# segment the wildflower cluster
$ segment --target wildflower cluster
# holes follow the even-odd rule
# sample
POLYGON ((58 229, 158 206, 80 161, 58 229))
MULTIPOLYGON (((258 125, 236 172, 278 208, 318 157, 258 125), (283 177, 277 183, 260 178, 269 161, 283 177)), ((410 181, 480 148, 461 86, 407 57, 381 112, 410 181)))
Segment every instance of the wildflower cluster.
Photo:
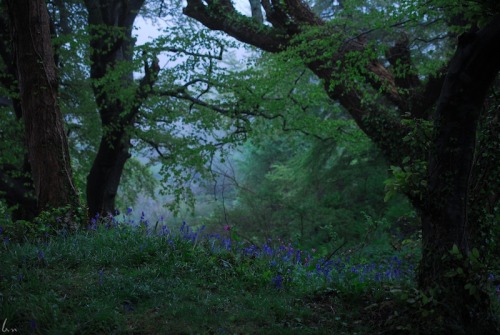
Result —
MULTIPOLYGON (((231 227, 224 226, 223 234, 206 232, 205 225, 198 229, 193 229, 184 221, 177 231, 172 231, 164 222, 163 216, 152 227, 142 211, 138 225, 131 218, 132 209, 128 208, 126 213, 120 217, 109 216, 102 220, 107 228, 116 227, 121 223, 135 226, 148 236, 158 236, 164 238, 174 248, 178 238, 195 246, 205 247, 211 254, 218 255, 230 254, 241 260, 251 260, 258 261, 266 265, 267 270, 265 275, 271 285, 278 289, 297 283, 306 282, 310 284, 314 282, 320 285, 332 283, 346 284, 355 281, 359 283, 369 282, 404 281, 411 281, 414 276, 414 265, 395 257, 391 258, 379 263, 356 262, 348 257, 344 258, 328 259, 317 257, 315 248, 309 251, 299 249, 292 243, 286 243, 280 240, 274 241, 270 239, 262 245, 250 244, 231 237, 233 231, 231 227)), ((100 217, 95 217, 88 229, 94 229, 100 217)))

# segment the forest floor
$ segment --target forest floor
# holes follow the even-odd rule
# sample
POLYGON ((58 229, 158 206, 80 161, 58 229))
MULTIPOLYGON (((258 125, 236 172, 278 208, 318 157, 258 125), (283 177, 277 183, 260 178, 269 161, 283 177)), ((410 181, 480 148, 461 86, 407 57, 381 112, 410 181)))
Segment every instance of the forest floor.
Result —
POLYGON ((136 230, 125 227, 107 228, 100 226, 69 236, 50 237, 44 241, 19 243, 3 241, 0 263, 0 323, 3 331, 22 334, 402 334, 419 333, 419 322, 422 312, 411 276, 413 266, 394 257, 383 264, 356 263, 351 260, 310 259, 311 255, 295 249, 290 245, 238 246, 229 239, 216 235, 202 237, 183 225, 180 234, 173 234, 166 229, 154 234, 143 229, 136 230))

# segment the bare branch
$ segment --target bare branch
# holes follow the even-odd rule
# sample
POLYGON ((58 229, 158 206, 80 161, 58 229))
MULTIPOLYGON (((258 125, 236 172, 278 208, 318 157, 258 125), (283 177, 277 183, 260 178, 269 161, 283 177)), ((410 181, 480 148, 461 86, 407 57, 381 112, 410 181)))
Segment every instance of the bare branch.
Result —
POLYGON ((204 58, 219 60, 222 60, 223 53, 223 49, 224 50, 222 46, 219 47, 221 47, 220 51, 218 55, 207 54, 197 53, 178 48, 162 48, 161 50, 168 52, 177 53, 181 53, 188 56, 192 56, 204 58))
POLYGON ((262 24, 264 20, 261 8, 261 5, 259 0, 249 0, 250 5, 251 9, 252 17, 256 22, 262 24))
POLYGON ((157 143, 148 138, 141 138, 142 141, 150 145, 158 155, 161 158, 165 160, 167 160, 172 159, 172 155, 168 155, 164 154, 160 147, 161 146, 157 143))

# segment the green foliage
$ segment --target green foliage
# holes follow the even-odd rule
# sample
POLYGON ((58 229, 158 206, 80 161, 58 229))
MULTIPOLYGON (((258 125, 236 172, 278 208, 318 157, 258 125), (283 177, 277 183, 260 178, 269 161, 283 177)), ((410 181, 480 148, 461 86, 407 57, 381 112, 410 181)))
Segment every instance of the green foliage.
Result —
POLYGON ((386 166, 377 151, 367 142, 342 142, 336 145, 331 141, 322 141, 292 133, 275 132, 272 137, 268 135, 267 139, 261 138, 246 144, 236 166, 236 175, 225 175, 225 179, 234 180, 235 196, 226 190, 224 217, 219 221, 239 228, 243 235, 251 239, 263 240, 267 237, 276 235, 286 240, 290 239, 296 241, 304 248, 318 248, 322 254, 326 254, 340 247, 345 252, 363 249, 363 253, 383 255, 390 252, 389 240, 393 237, 388 233, 393 223, 410 212, 407 202, 396 199, 389 203, 382 202, 383 182, 386 177, 386 166))
POLYGON ((487 261, 477 248, 473 248, 466 254, 455 244, 441 259, 441 269, 449 269, 444 272, 444 278, 437 279, 432 287, 424 291, 417 291, 415 297, 417 303, 415 306, 420 315, 427 333, 436 334, 451 330, 462 333, 467 333, 480 330, 484 332, 491 332, 498 323, 498 287, 491 279, 495 277, 488 268, 487 261), (457 301, 466 302, 469 313, 473 314, 485 310, 489 312, 478 315, 480 322, 476 325, 467 325, 463 327, 457 317, 456 310, 450 307, 455 305, 457 301), (438 285, 437 280, 443 280, 444 284, 438 285))
POLYGON ((413 198, 422 200, 426 193, 427 189, 427 161, 420 157, 422 152, 428 152, 431 147, 432 122, 424 120, 406 119, 401 122, 410 129, 406 136, 402 140, 410 145, 413 151, 411 156, 403 157, 401 166, 391 166, 390 169, 392 176, 385 181, 386 194, 384 200, 387 201, 393 196, 398 193, 405 194, 413 198))
POLYGON ((11 218, 9 209, 3 204, 0 207, 0 226, 2 230, 3 237, 15 243, 26 241, 47 241, 51 236, 60 235, 65 235, 76 230, 79 227, 83 226, 87 221, 87 216, 86 209, 81 207, 76 209, 69 206, 43 211, 32 221, 21 220, 13 221, 11 218))
POLYGON ((137 200, 139 195, 143 195, 152 199, 156 198, 155 191, 158 187, 158 182, 153 173, 149 164, 141 163, 141 161, 135 158, 132 158, 127 161, 120 183, 119 191, 117 202, 117 208, 122 208, 133 207, 137 200))
POLYGON ((13 112, 10 108, 0 107, 0 124, 2 125, 0 131, 0 152, 2 153, 0 156, 0 164, 11 164, 15 166, 21 166, 23 161, 25 150, 23 145, 24 139, 24 126, 21 120, 17 120, 13 112))

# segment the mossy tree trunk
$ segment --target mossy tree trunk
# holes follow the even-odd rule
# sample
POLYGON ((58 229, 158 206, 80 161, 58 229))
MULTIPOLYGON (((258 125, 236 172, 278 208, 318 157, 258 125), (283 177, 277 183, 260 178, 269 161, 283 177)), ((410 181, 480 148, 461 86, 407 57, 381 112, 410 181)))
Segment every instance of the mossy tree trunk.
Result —
POLYGON ((422 208, 422 225, 423 251, 419 277, 419 287, 425 291, 442 290, 444 294, 435 293, 441 297, 442 304, 448 306, 446 313, 449 318, 448 324, 463 325, 466 333, 495 333, 495 329, 488 322, 487 317, 489 305, 487 297, 477 294, 481 282, 476 280, 477 274, 468 262, 473 248, 479 249, 474 243, 480 239, 476 236, 481 230, 478 222, 469 217, 469 206, 473 164, 475 156, 478 125, 487 95, 500 69, 500 15, 488 25, 477 32, 471 32, 460 36, 458 46, 454 56, 449 65, 447 75, 441 90, 434 118, 435 131, 428 169, 428 189, 425 204, 422 208), (476 284, 478 289, 462 289, 476 284), (458 254, 450 253, 454 248, 458 254))

